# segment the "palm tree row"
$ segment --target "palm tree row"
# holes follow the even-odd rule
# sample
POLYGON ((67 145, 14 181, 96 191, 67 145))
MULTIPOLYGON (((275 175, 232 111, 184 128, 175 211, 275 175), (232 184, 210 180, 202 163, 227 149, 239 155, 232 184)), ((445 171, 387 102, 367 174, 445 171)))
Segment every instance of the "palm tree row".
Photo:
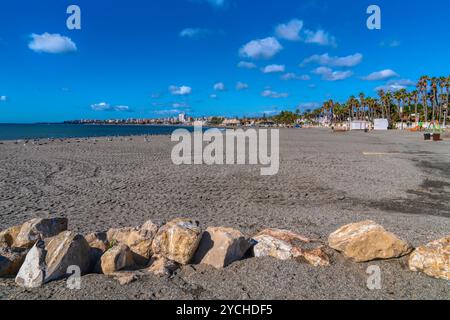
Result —
POLYGON ((409 92, 403 88, 398 90, 392 91, 382 89, 378 91, 378 98, 366 97, 364 93, 360 93, 357 97, 351 95, 345 103, 336 102, 331 99, 323 103, 322 107, 315 110, 306 112, 305 117, 312 119, 317 119, 321 117, 327 118, 332 124, 352 120, 364 120, 372 122, 378 118, 384 118, 388 120, 391 128, 395 126, 396 123, 401 122, 402 129, 405 122, 411 123, 415 121, 417 126, 419 122, 427 123, 431 122, 440 124, 445 123, 448 113, 450 77, 431 78, 427 76, 424 76, 419 79, 415 90, 409 92))

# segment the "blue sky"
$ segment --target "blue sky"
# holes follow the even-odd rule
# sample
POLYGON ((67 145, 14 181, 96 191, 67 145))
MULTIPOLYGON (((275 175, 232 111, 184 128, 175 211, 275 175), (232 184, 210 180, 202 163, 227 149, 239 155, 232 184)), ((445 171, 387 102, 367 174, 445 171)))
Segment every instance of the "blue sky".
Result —
POLYGON ((238 116, 277 112, 284 109, 311 108, 330 98, 340 101, 360 92, 373 96, 377 87, 396 88, 410 85, 422 75, 441 76, 450 74, 448 23, 449 2, 437 0, 424 1, 306 0, 299 1, 279 0, 181 0, 147 1, 135 0, 5 1, 0 4, 0 122, 33 122, 84 119, 167 117, 182 111, 194 116, 215 115, 238 116), (368 30, 366 8, 372 4, 380 5, 382 12, 382 30, 368 30), (66 9, 71 3, 81 7, 81 30, 68 30, 66 9))

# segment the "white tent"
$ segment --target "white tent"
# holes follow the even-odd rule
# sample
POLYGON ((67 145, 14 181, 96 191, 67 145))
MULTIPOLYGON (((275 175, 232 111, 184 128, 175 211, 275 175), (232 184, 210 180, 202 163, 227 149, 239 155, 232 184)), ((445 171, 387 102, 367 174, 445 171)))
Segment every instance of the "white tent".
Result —
POLYGON ((353 120, 355 121, 351 121, 351 130, 364 130, 369 129, 369 125, 370 125, 368 121, 358 120, 353 120))
POLYGON ((374 130, 385 131, 383 130, 388 130, 388 128, 389 124, 387 119, 374 119, 374 130))

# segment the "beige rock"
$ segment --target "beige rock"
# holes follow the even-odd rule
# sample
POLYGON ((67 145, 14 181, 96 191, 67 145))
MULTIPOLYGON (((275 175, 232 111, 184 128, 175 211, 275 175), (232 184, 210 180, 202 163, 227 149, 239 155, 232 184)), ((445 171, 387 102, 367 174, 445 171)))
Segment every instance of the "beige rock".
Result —
POLYGON ((86 236, 85 238, 88 243, 90 247, 90 257, 92 272, 97 273, 101 273, 100 260, 101 256, 109 249, 109 242, 107 239, 107 234, 104 232, 98 232, 96 233, 92 233, 86 236))
POLYGON ((33 288, 38 287, 48 282, 65 278, 70 274, 67 273, 70 266, 78 266, 82 275, 87 273, 90 267, 89 248, 88 244, 83 236, 69 231, 64 231, 51 238, 47 238, 45 241, 39 240, 36 243, 28 253, 16 277, 16 283, 20 286, 28 288, 33 288))
POLYGON ((432 242, 424 246, 418 248, 410 255, 409 262, 409 267, 411 271, 419 271, 433 277, 450 281, 450 236, 432 242))
POLYGON ((372 221, 364 221, 362 222, 350 224, 342 227, 330 235, 328 241, 331 248, 341 252, 347 257, 352 259, 357 262, 365 262, 380 259, 387 259, 400 257, 407 254, 411 251, 410 245, 393 234, 387 231, 381 226, 372 221))
POLYGON ((162 256, 153 256, 150 261, 150 265, 146 270, 145 268, 145 272, 153 274, 159 276, 171 276, 175 270, 179 268, 178 264, 162 256))
POLYGON ((160 228, 153 241, 152 248, 154 253, 161 255, 180 264, 188 264, 194 256, 200 241, 202 232, 200 227, 198 226, 198 222, 188 219, 180 218, 172 221, 160 228))
POLYGON ((26 248, 30 248, 34 245, 36 241, 41 240, 55 236, 64 231, 67 230, 68 221, 67 218, 51 218, 45 219, 41 218, 37 218, 26 222, 22 225, 20 230, 15 240, 13 245, 16 247, 26 248))
POLYGON ((245 254, 252 245, 251 239, 247 238, 239 231, 231 228, 215 227, 209 227, 203 234, 198 248, 194 257, 194 263, 210 265, 218 269, 223 268, 235 261, 242 259, 245 254))
POLYGON ((311 239, 287 230, 277 229, 265 229, 253 238, 256 242, 253 250, 255 257, 262 257, 269 256, 277 259, 284 260, 296 259, 305 261, 314 266, 329 266, 330 262, 329 258, 322 246, 313 249, 305 248, 306 244, 312 243, 311 239))
POLYGON ((295 242, 310 243, 311 239, 288 230, 270 228, 262 231, 257 235, 265 235, 272 236, 272 237, 286 242, 292 244, 297 243, 295 242))
POLYGON ((48 239, 45 242, 46 255, 45 260, 46 269, 45 276, 45 283, 64 278, 68 276, 67 271, 69 266, 77 266, 80 268, 81 274, 86 274, 89 270, 91 265, 90 262, 90 248, 87 242, 83 236, 70 231, 64 231, 56 236, 48 239))
POLYGON ((285 241, 275 238, 269 235, 261 234, 252 238, 257 242, 253 248, 253 252, 255 257, 272 257, 281 260, 289 260, 299 255, 294 255, 293 246, 285 241))
POLYGON ((104 253, 101 258, 100 262, 101 266, 101 271, 105 274, 113 274, 121 270, 128 268, 134 267, 134 263, 133 256, 132 252, 129 247, 123 244, 118 244, 104 253))
POLYGON ((321 246, 316 248, 307 250, 303 250, 302 255, 303 259, 304 259, 310 264, 317 267, 319 266, 323 267, 331 265, 330 264, 330 260, 328 256, 325 251, 323 246, 321 246))
POLYGON ((153 254, 152 249, 152 243, 155 236, 158 230, 158 226, 150 221, 148 221, 140 227, 130 228, 110 229, 107 233, 107 238, 110 243, 118 243, 127 245, 135 255, 136 262, 140 262, 142 264, 147 262, 153 254))
POLYGON ((103 253, 107 251, 109 247, 109 242, 107 238, 107 234, 104 232, 95 232, 97 233, 92 233, 85 236, 85 238, 91 248, 94 248, 99 250, 103 253))
POLYGON ((18 225, 19 226, 14 226, 7 229, 1 232, 0 233, 0 246, 5 246, 12 247, 16 238, 19 233, 22 226, 18 225))
POLYGON ((28 250, 26 249, 20 248, 0 247, 0 277, 7 277, 16 276, 21 266, 25 259, 28 250))

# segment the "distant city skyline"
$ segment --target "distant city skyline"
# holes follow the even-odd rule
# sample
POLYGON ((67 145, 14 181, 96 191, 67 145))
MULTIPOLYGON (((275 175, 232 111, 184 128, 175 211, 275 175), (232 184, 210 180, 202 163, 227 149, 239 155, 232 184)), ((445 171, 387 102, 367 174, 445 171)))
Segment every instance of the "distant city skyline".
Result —
POLYGON ((436 0, 426 2, 396 1, 308 0, 304 1, 208 0, 170 0, 146 2, 135 0, 123 2, 77 0, 71 1, 8 2, 0 4, 0 123, 60 122, 77 119, 128 119, 177 117, 183 113, 193 117, 220 115, 225 117, 271 115, 283 110, 314 109, 330 98, 342 102, 350 95, 358 95, 361 91, 367 96, 376 96, 376 89, 395 90, 401 88, 412 89, 421 75, 438 76, 450 73, 446 22, 450 3, 436 0), (372 4, 380 5, 382 12, 382 30, 368 30, 366 8, 372 4), (74 4, 81 8, 81 30, 69 30, 66 25, 67 7, 74 4))

